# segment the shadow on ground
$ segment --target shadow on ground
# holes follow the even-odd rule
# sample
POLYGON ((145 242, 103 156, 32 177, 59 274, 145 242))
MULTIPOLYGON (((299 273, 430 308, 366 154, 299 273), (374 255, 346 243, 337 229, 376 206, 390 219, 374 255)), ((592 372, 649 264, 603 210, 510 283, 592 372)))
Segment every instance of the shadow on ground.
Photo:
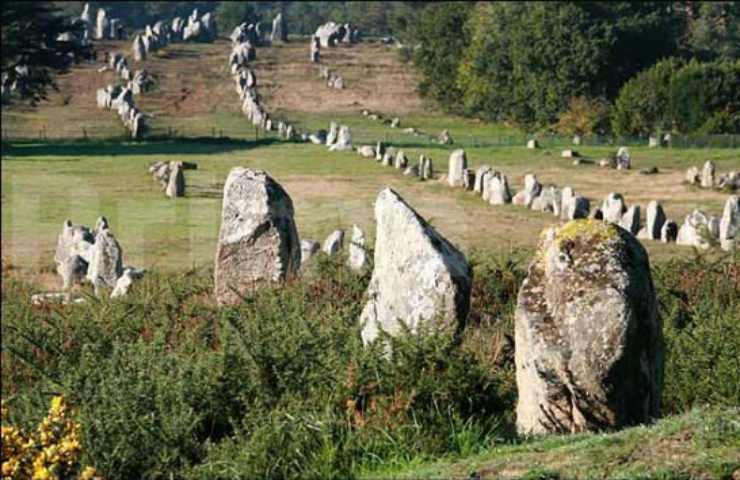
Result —
POLYGON ((1 154, 3 161, 18 159, 28 159, 25 157, 65 156, 85 156, 146 155, 181 154, 207 154, 224 153, 268 146, 275 143, 282 143, 278 138, 267 138, 256 140, 244 140, 224 138, 198 137, 194 138, 166 139, 151 138, 144 141, 115 140, 98 141, 94 140, 60 141, 51 140, 41 141, 34 140, 2 142, 1 154))

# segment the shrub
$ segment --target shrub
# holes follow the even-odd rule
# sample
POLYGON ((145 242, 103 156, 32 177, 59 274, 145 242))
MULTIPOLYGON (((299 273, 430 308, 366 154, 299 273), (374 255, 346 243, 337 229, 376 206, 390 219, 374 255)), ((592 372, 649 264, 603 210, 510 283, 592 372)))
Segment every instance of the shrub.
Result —
POLYGON ((584 97, 574 97, 570 99, 568 111, 561 113, 557 126, 558 133, 570 136, 577 134, 582 135, 605 134, 609 129, 609 123, 611 106, 607 101, 601 98, 592 99, 584 97))

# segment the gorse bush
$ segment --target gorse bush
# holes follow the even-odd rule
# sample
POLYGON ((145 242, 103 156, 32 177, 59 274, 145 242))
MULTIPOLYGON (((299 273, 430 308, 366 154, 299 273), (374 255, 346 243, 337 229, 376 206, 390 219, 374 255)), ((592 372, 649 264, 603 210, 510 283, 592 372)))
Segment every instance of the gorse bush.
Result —
MULTIPOLYGON (((81 465, 93 465, 104 478, 343 478, 421 459, 468 456, 498 443, 515 441, 513 426, 516 395, 513 360, 513 313, 527 261, 515 254, 504 258, 473 254, 475 278, 467 327, 463 333, 441 332, 397 337, 363 348, 357 324, 369 275, 358 276, 344 267, 341 259, 318 258, 304 280, 257 291, 235 307, 219 308, 210 299, 212 284, 208 271, 166 276, 153 274, 136 284, 128 298, 117 301, 89 299, 85 305, 34 307, 28 301, 33 287, 6 275, 2 291, 3 397, 10 407, 8 422, 30 430, 46 415, 50 395, 63 394, 76 411, 81 431, 81 465)), ((738 295, 740 276, 737 265, 682 262, 657 266, 654 270, 663 310, 667 347, 664 411, 681 412, 701 403, 738 404, 738 295)))

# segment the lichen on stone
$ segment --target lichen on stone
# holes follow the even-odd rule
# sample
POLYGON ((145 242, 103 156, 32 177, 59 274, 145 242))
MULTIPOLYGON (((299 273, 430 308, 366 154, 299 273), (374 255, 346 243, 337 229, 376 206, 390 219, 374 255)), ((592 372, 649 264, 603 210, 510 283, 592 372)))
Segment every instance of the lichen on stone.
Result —
POLYGON ((559 229, 556 233, 555 239, 561 247, 565 242, 579 238, 588 237, 589 240, 593 239, 600 243, 618 238, 618 232, 615 226, 595 219, 578 219, 569 222, 559 229))

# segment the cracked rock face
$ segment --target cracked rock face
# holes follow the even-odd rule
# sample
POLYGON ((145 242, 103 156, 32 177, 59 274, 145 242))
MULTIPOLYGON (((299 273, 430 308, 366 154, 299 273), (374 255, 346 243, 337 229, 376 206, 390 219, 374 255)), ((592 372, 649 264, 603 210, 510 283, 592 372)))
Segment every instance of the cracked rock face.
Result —
POLYGON ((298 272, 301 261, 301 246, 294 219, 294 211, 292 201, 286 191, 264 171, 236 167, 231 170, 224 187, 221 224, 215 260, 215 297, 220 304, 232 304, 240 302, 239 293, 243 293, 260 283, 282 281, 298 272))
POLYGON ((416 334, 423 327, 462 326, 469 310, 472 279, 472 271, 464 255, 437 232, 407 204, 396 192, 388 188, 380 192, 375 203, 375 214, 377 225, 372 277, 367 292, 368 300, 360 317, 362 341, 367 344, 376 339, 381 329, 391 335, 399 335, 404 331, 403 324, 407 326, 410 332, 416 334))
POLYGON ((657 314, 657 303, 646 252, 634 237, 621 228, 595 220, 573 220, 562 227, 552 227, 543 232, 538 252, 520 289, 515 317, 516 352, 515 357, 518 392, 517 427, 521 434, 561 433, 602 430, 645 422, 659 415, 663 361, 661 324, 657 314))

